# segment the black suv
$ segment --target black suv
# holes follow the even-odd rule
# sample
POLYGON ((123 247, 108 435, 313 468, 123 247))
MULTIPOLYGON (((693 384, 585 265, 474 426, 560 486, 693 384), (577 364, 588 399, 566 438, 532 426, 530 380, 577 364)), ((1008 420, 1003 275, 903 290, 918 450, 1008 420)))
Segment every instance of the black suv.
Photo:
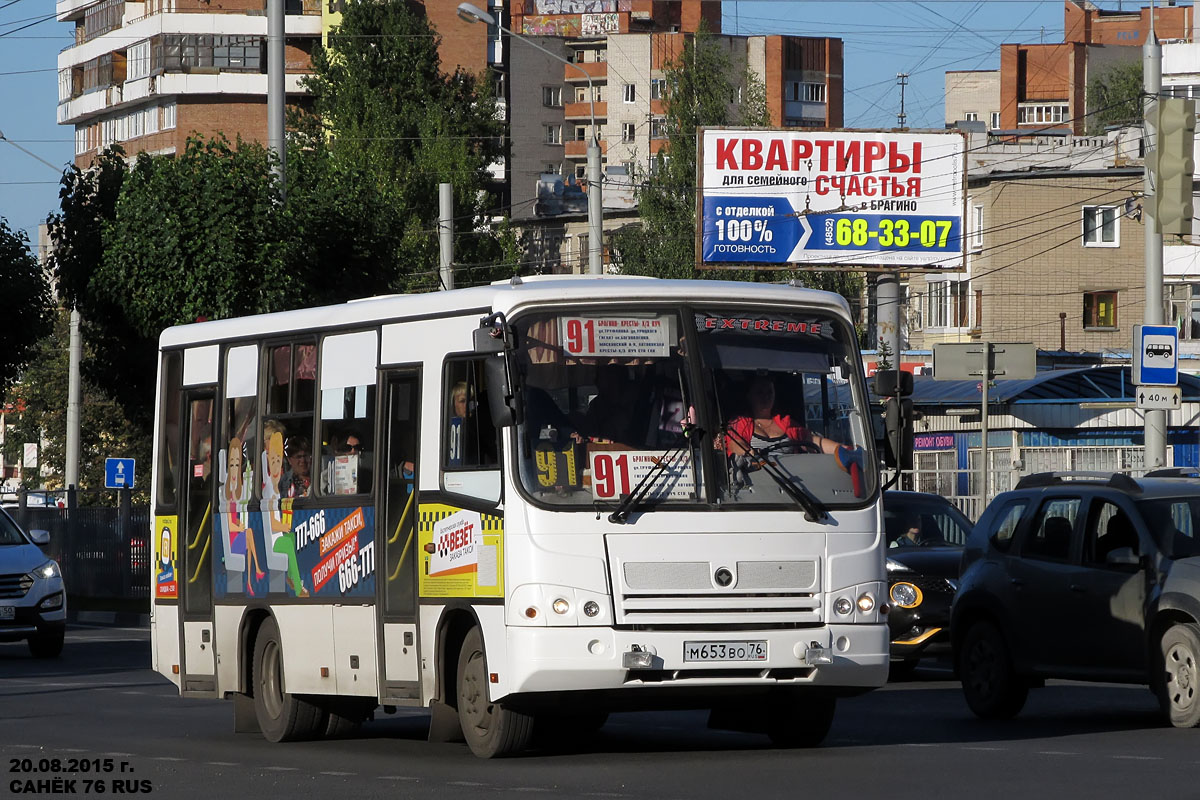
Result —
POLYGON ((983 514, 964 548, 959 586, 950 615, 954 657, 968 705, 981 718, 1008 718, 1020 712, 1030 688, 1050 677, 1148 684, 1156 694, 1167 717, 1177 728, 1200 725, 1200 478, 1183 470, 1160 470, 1136 480, 1120 474, 1042 473, 1023 478, 1014 490, 997 496, 983 514))

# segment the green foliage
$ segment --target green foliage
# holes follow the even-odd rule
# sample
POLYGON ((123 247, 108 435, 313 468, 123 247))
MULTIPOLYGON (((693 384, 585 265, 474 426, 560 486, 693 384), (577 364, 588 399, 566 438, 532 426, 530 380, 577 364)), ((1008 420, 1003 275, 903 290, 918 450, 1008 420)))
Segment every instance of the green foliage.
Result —
POLYGON ((1085 131, 1090 135, 1101 135, 1107 126, 1125 124, 1136 125, 1141 123, 1143 118, 1143 71, 1141 59, 1115 64, 1099 72, 1089 81, 1087 89, 1087 106, 1089 113, 1085 131))
MULTIPOLYGON (((41 469, 48 467, 51 472, 43 488, 61 488, 65 465, 69 353, 69 311, 63 310, 52 316, 52 331, 38 343, 35 357, 23 374, 21 382, 9 391, 6 400, 22 411, 8 418, 8 428, 3 446, 4 458, 11 462, 20 459, 24 442, 42 442, 39 452, 39 469, 25 471, 24 484, 27 488, 42 488, 41 469)), ((104 485, 104 459, 108 457, 131 457, 148 466, 151 455, 150 438, 125 417, 120 407, 91 381, 84 379, 81 386, 79 489, 102 489, 104 485)), ((149 484, 149 471, 144 468, 137 473, 137 489, 146 489, 149 484)), ((83 363, 88 363, 96 354, 85 341, 83 363)))
POLYGON ((21 371, 34 357, 38 341, 50 328, 53 308, 48 280, 36 258, 30 250, 28 239, 24 232, 13 232, 5 219, 0 218, 0 285, 4 286, 0 294, 0 318, 5 322, 0 328, 0 393, 13 384, 21 371))
POLYGON ((746 64, 736 64, 720 41, 703 29, 687 42, 679 57, 667 66, 664 108, 668 122, 667 142, 649 175, 639 175, 638 201, 641 223, 618 230, 613 239, 622 272, 669 278, 708 278, 732 280, 753 280, 766 273, 773 280, 796 280, 809 287, 838 292, 848 298, 857 298, 863 287, 861 275, 838 272, 802 272, 762 273, 746 270, 698 270, 695 251, 697 186, 696 139, 699 127, 731 125, 742 127, 767 126, 770 120, 764 83, 746 64), (733 102, 740 93, 741 103, 733 102))
POLYGON ((495 278, 486 265, 504 259, 503 243, 485 229, 489 182, 488 165, 500 157, 503 126, 497 117, 490 84, 460 70, 449 76, 441 72, 437 49, 441 38, 410 2, 347 3, 340 26, 330 33, 330 46, 313 54, 313 74, 302 81, 312 96, 314 117, 303 125, 315 147, 315 136, 328 134, 329 159, 323 164, 336 185, 353 194, 352 204, 376 209, 376 221, 384 223, 375 256, 393 291, 436 288, 439 254, 437 231, 438 183, 449 182, 454 188, 456 262, 476 266, 455 277, 458 286, 495 278))

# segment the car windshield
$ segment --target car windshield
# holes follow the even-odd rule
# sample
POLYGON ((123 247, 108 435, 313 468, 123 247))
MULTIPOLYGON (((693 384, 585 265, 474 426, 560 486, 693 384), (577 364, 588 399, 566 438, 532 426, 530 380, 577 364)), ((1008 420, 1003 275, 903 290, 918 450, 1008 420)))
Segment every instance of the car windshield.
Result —
POLYGON ((27 544, 27 540, 17 525, 6 512, 0 511, 0 546, 22 545, 27 544))
POLYGON ((711 308, 700 310, 639 308, 635 311, 570 312, 524 316, 516 321, 519 349, 516 360, 524 414, 518 429, 521 482, 528 493, 543 503, 589 507, 636 494, 645 506, 707 501, 705 475, 711 473, 719 501, 779 505, 810 512, 828 505, 857 503, 873 491, 876 471, 869 465, 861 386, 851 330, 829 316, 777 310, 711 308), (768 385, 772 396, 766 406, 762 397, 768 385))
POLYGON ((939 497, 923 497, 918 495, 884 492, 884 523, 889 548, 913 547, 964 546, 970 531, 971 525, 969 519, 950 503, 939 497))
POLYGON ((1200 498, 1194 497, 1147 499, 1138 503, 1148 530, 1162 552, 1171 558, 1182 558, 1200 555, 1200 498))

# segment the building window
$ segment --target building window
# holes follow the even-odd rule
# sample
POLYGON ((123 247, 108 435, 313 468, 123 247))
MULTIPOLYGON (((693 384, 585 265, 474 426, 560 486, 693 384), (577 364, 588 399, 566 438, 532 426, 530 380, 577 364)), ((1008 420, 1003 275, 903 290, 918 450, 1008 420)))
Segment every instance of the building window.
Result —
POLYGON ((1064 103, 1051 103, 1023 104, 1018 107, 1018 124, 1036 124, 1061 123, 1069 119, 1068 104, 1064 103))
POLYGON ((263 54, 264 46, 262 37, 191 34, 166 34, 152 43, 150 70, 155 74, 165 71, 180 71, 192 68, 212 67, 234 71, 263 72, 263 54))
POLYGON ((656 78, 651 80, 650 89, 650 100, 660 100, 664 98, 665 94, 665 87, 666 83, 664 79, 660 79, 656 78))
POLYGON ((984 210, 982 205, 973 205, 971 208, 971 221, 970 246, 972 250, 979 250, 983 248, 984 220, 984 210))
POLYGON ((127 80, 135 80, 148 77, 150 73, 150 43, 148 39, 131 46, 128 50, 127 80))
POLYGON ((926 328, 953 328, 964 329, 970 327, 969 288, 969 280, 942 280, 929 282, 927 286, 924 321, 926 328))
POLYGON ((574 141, 588 141, 588 126, 575 126, 574 131, 574 141))
POLYGON ((650 121, 650 135, 651 139, 663 139, 667 138, 667 119, 657 118, 650 121))
POLYGON ((1001 124, 1001 117, 1000 112, 991 112, 990 121, 990 128, 994 130, 999 129, 1001 124))
POLYGON ((1083 324, 1084 330, 1111 330, 1117 327, 1116 313, 1116 306, 1118 293, 1115 291, 1084 292, 1083 324))
POLYGON ((636 124, 627 122, 622 124, 622 142, 627 143, 633 142, 635 140, 636 124))
POLYGON ((978 121, 978 112, 972 111, 966 111, 963 116, 964 121, 978 121))
POLYGON ((1200 341, 1200 284, 1169 283, 1164 286, 1166 296, 1169 302, 1171 311, 1171 322, 1178 328, 1180 340, 1190 341, 1200 341))
POLYGON ((626 83, 623 86, 623 101, 626 103, 632 103, 636 102, 636 84, 626 83))
POLYGON ((544 142, 547 144, 557 145, 562 143, 561 134, 561 126, 557 125, 546 125, 544 128, 544 142))
POLYGON ((1119 211, 1118 207, 1096 206, 1083 206, 1083 245, 1094 247, 1119 247, 1119 211))
POLYGON ((561 174, 561 163, 547 163, 543 170, 543 174, 552 174, 557 175, 561 174))
POLYGON ((821 83, 798 81, 793 81, 788 83, 787 91, 789 100, 800 102, 814 102, 821 103, 825 102, 825 86, 821 83))
POLYGON ((176 128, 177 109, 177 105, 174 101, 164 104, 161 108, 162 114, 161 130, 168 130, 176 128))
POLYGON ((561 87, 555 86, 543 86, 543 105, 549 107, 561 107, 561 87))

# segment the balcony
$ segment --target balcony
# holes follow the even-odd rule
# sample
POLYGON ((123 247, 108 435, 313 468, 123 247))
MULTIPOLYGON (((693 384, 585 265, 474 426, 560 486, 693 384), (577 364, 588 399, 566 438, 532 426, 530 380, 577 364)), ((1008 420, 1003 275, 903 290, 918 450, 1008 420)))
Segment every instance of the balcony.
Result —
MULTIPOLYGON (((588 141, 584 140, 569 140, 564 143, 564 155, 568 158, 586 158, 588 141)), ((602 138, 600 142, 600 148, 602 155, 607 154, 607 142, 602 138)))
MULTIPOLYGON (((575 121, 590 121, 592 110, 592 104, 586 101, 580 102, 564 103, 564 119, 575 121)), ((602 120, 607 118, 607 103, 603 101, 596 101, 594 105, 596 120, 602 120)))
POLYGON ((568 64, 564 64, 564 80, 568 82, 586 82, 584 74, 594 79, 607 79, 607 62, 600 61, 568 64))

